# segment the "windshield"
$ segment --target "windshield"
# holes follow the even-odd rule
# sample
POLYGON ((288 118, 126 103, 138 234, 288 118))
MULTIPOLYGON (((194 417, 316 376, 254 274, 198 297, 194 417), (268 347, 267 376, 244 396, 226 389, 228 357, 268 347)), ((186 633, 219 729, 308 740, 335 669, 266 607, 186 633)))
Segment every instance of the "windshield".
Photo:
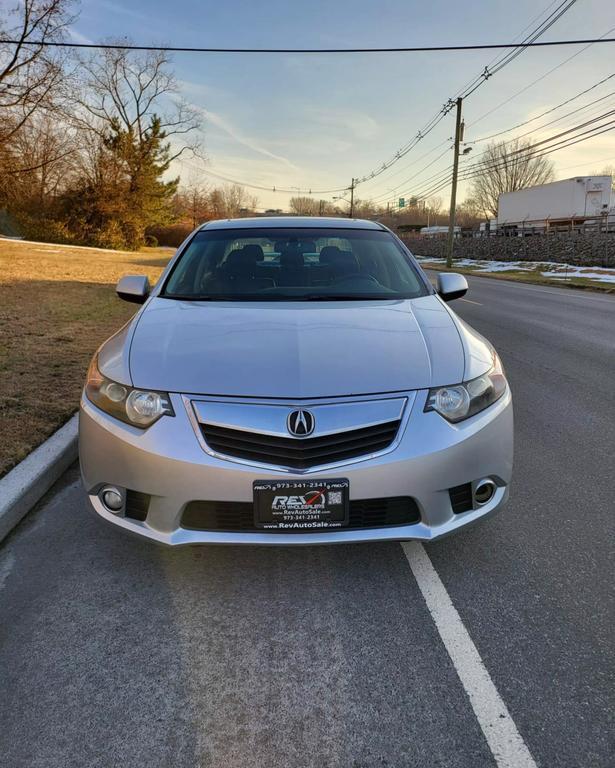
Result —
POLYGON ((160 295, 164 297, 191 300, 283 301, 385 299, 415 298, 427 294, 428 289, 410 258, 392 235, 384 230, 292 228, 249 229, 206 229, 197 233, 174 266, 160 295))

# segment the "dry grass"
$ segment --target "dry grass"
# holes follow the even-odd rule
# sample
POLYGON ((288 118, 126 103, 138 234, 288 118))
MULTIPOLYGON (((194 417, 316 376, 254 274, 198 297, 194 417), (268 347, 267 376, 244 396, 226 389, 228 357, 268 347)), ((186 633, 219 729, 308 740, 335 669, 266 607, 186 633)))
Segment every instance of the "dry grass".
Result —
POLYGON ((63 424, 76 410, 88 363, 97 346, 129 319, 137 307, 118 300, 114 290, 115 283, 124 274, 147 274, 154 283, 172 254, 169 249, 146 249, 140 252, 117 252, 0 240, 0 477, 63 424))

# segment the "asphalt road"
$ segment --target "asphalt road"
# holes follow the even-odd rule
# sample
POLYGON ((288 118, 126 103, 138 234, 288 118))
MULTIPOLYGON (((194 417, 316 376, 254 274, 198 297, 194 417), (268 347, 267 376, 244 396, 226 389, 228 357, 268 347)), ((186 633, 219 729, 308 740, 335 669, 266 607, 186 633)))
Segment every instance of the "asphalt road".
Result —
MULTIPOLYGON (((517 766, 493 750, 477 712, 481 710, 463 678, 399 544, 296 548, 199 548, 167 550, 122 535, 87 512, 75 468, 0 548, 0 765, 12 768, 124 767, 325 768, 517 766)), ((520 737, 538 767, 611 768, 615 763, 615 611, 613 589, 615 494, 615 297, 474 278, 467 299, 455 302, 457 312, 498 346, 513 389, 516 412, 516 473, 508 510, 471 530, 425 548, 520 737)))

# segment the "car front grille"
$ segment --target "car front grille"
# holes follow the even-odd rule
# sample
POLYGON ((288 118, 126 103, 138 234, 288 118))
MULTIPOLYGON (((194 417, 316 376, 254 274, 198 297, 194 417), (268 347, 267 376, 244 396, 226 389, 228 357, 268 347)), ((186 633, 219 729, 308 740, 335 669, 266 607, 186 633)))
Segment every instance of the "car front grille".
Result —
POLYGON ((396 437, 400 423, 399 419, 367 427, 317 437, 300 439, 232 429, 206 423, 200 425, 203 437, 211 449, 218 453, 255 462, 298 469, 304 469, 320 465, 335 463, 380 451, 389 447, 396 437))
MULTIPOLYGON (((216 501, 193 501, 186 505, 182 515, 181 527, 192 530, 236 532, 266 532, 254 526, 254 508, 252 503, 216 501)), ((351 500, 349 506, 349 525, 337 530, 381 528, 414 524, 420 522, 420 513, 416 501, 410 497, 390 497, 377 499, 351 500)), ((300 530, 283 530, 278 532, 298 534, 313 532, 300 530)), ((277 533, 275 529, 268 529, 266 533, 277 533)))

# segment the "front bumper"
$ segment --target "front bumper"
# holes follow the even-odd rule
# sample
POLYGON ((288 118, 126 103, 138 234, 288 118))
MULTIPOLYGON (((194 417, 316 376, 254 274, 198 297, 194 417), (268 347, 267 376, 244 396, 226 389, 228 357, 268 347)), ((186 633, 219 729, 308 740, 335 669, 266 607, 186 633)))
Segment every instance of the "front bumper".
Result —
POLYGON ((435 412, 423 413, 427 391, 416 392, 411 412, 395 449, 378 457, 353 462, 323 473, 322 469, 296 475, 297 479, 344 477, 350 481, 350 500, 406 496, 416 499, 422 520, 411 525, 364 529, 338 529, 312 533, 236 532, 191 530, 180 527, 182 512, 188 502, 207 500, 251 503, 253 481, 275 478, 286 479, 295 476, 215 457, 205 452, 197 438, 181 396, 171 394, 176 417, 163 417, 146 431, 115 420, 82 398, 79 425, 79 451, 83 482, 91 505, 101 517, 131 532, 167 545, 220 544, 248 544, 295 545, 417 539, 428 541, 446 536, 497 511, 506 502, 512 470, 513 442, 512 398, 508 389, 498 402, 478 415, 456 425, 450 424, 435 412), (147 518, 142 522, 108 512, 97 495, 101 487, 109 484, 151 495, 147 518), (487 477, 493 478, 498 486, 493 498, 482 507, 457 514, 452 509, 448 489, 487 477))

